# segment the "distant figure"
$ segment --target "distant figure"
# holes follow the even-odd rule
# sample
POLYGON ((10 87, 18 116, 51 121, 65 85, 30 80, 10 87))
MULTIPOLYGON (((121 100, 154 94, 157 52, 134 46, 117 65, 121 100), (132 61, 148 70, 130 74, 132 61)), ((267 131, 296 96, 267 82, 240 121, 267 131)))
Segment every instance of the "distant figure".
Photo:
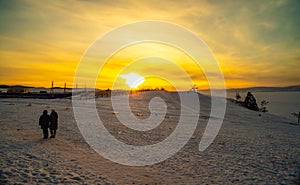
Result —
POLYGON ((252 110, 256 111, 260 110, 259 109, 257 105, 256 100, 252 93, 250 92, 248 92, 246 97, 244 101, 246 107, 252 110))
POLYGON ((51 135, 50 138, 55 138, 57 127, 58 129, 58 116, 57 111, 56 113, 54 109, 52 109, 52 111, 50 115, 51 118, 50 123, 50 131, 51 135))
POLYGON ((40 124, 42 131, 43 129, 43 135, 44 137, 42 138, 47 139, 48 137, 48 130, 50 122, 50 118, 51 119, 49 115, 48 116, 48 111, 46 110, 44 110, 42 115, 40 116, 39 121, 39 126, 40 124))

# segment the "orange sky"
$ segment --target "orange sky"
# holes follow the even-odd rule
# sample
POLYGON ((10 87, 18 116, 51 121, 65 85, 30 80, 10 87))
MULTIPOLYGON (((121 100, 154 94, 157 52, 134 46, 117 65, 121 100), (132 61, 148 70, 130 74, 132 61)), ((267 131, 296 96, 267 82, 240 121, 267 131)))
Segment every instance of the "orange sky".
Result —
MULTIPOLYGON (((113 1, 50 1, 46 3, 42 1, 24 0, 26 1, 0 1, 0 84, 40 86, 49 87, 54 80, 56 86, 63 86, 65 81, 70 88, 72 86, 76 68, 85 51, 97 38, 116 27, 133 22, 147 20, 158 20, 171 22, 182 26, 191 31, 204 40, 215 55, 223 72, 227 88, 257 86, 285 86, 299 84, 300 80, 299 66, 300 54, 300 40, 299 1, 231 1, 227 2, 219 1, 113 1)), ((112 87, 112 82, 116 79, 115 88, 126 88, 125 80, 117 76, 120 72, 125 73, 134 72, 147 77, 143 87, 151 87, 164 86, 168 88, 170 84, 162 79, 150 77, 159 71, 161 75, 169 79, 182 89, 188 89, 195 82, 201 89, 210 88, 202 72, 187 55, 173 48, 153 44, 128 47, 113 56, 99 76, 96 87, 107 88, 112 87), (135 61, 135 65, 129 65, 135 56, 144 55, 152 51, 156 51, 156 59, 152 58, 142 61, 135 61), (179 75, 178 66, 182 67, 191 76, 192 81, 187 80, 179 75)), ((79 84, 82 88, 85 84, 79 84)))
POLYGON ((183 52, 176 48, 160 43, 141 43, 143 44, 131 45, 121 50, 112 56, 107 62, 100 72, 97 82, 97 87, 107 87, 117 89, 126 89, 128 86, 123 78, 118 75, 136 73, 139 75, 145 77, 145 82, 140 86, 143 88, 159 88, 163 87, 170 90, 175 90, 175 88, 180 88, 177 90, 185 90, 191 88, 192 84, 196 84, 200 86, 208 86, 206 78, 201 69, 193 59, 183 52))

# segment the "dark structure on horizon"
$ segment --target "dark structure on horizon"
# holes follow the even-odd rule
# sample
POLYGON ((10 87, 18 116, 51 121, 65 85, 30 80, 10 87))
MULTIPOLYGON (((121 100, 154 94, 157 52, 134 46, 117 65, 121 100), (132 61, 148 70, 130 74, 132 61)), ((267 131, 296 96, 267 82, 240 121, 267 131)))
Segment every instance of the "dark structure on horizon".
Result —
POLYGON ((66 82, 64 85, 63 92, 54 92, 54 89, 63 89, 61 88, 55 87, 53 86, 54 82, 52 80, 52 85, 49 93, 45 90, 44 90, 37 92, 30 92, 29 89, 33 87, 19 86, 8 86, 6 87, 7 91, 5 92, 0 92, 0 98, 29 98, 46 99, 63 98, 67 98, 72 96, 72 92, 67 92, 66 89, 66 82))

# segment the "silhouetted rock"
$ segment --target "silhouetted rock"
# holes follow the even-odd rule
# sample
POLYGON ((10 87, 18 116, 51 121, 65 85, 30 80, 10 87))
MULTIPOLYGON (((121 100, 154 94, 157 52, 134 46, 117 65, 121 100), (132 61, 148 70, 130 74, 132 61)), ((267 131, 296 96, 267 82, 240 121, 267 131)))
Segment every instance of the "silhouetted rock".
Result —
POLYGON ((248 92, 244 102, 244 105, 248 108, 255 111, 259 111, 259 109, 257 105, 256 100, 252 93, 250 92, 248 92))

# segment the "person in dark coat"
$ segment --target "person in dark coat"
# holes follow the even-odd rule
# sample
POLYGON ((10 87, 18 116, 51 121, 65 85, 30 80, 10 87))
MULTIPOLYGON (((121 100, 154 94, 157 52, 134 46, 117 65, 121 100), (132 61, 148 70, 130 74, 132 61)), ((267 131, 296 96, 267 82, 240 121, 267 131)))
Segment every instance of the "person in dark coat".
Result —
POLYGON ((42 115, 40 116, 39 121, 39 126, 40 124, 42 131, 43 129, 43 133, 44 139, 47 139, 48 137, 48 131, 50 120, 50 116, 48 115, 48 111, 46 110, 44 110, 42 115))
POLYGON ((51 135, 50 138, 55 138, 57 127, 58 129, 58 116, 57 111, 56 113, 54 109, 53 109, 50 115, 51 118, 50 123, 50 131, 51 135))

